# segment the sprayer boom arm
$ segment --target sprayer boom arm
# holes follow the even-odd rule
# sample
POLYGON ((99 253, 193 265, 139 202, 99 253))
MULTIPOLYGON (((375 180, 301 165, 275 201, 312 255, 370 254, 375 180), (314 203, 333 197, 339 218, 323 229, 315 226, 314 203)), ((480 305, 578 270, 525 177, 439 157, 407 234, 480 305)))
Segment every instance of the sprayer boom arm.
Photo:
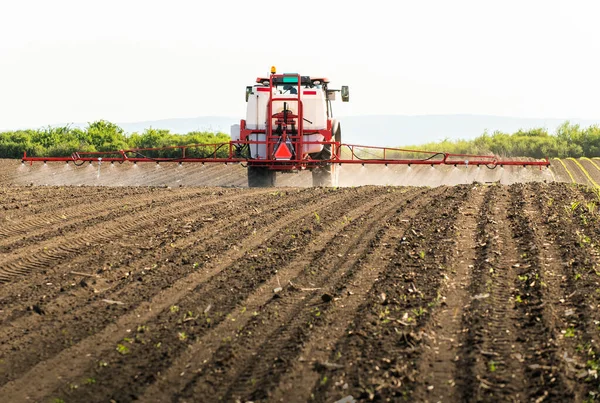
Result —
POLYGON ((518 160, 500 159, 493 155, 456 154, 440 152, 345 144, 332 141, 312 142, 304 142, 324 145, 328 144, 340 153, 332 153, 332 158, 315 160, 310 158, 278 160, 275 156, 259 159, 244 155, 244 150, 251 145, 261 144, 261 141, 247 141, 237 140, 226 143, 185 145, 156 148, 142 148, 113 151, 87 152, 75 152, 71 156, 51 157, 31 157, 24 154, 23 162, 47 161, 70 162, 77 164, 97 162, 121 163, 126 162, 149 162, 162 163, 166 162, 187 163, 250 163, 255 166, 263 166, 275 170, 296 170, 331 164, 427 165, 484 165, 490 168, 498 166, 550 166, 548 158, 541 160, 518 160))

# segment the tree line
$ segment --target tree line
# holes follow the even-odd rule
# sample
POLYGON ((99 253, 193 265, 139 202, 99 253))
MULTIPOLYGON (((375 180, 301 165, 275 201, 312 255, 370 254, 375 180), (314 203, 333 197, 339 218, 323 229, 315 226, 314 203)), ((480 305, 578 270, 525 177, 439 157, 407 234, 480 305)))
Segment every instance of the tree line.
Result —
POLYGON ((472 140, 452 140, 448 139, 438 142, 434 142, 401 148, 408 148, 459 154, 492 154, 503 157, 527 157, 538 158, 595 157, 600 156, 600 126, 596 125, 584 128, 566 121, 557 128, 554 133, 549 133, 545 128, 538 128, 527 130, 520 130, 512 134, 496 131, 491 134, 486 132, 472 140))
MULTIPOLYGON (((68 156, 77 151, 83 152, 96 151, 117 151, 123 149, 168 147, 195 144, 208 144, 225 143, 229 141, 229 136, 223 133, 191 132, 184 134, 172 133, 168 130, 149 128, 141 133, 126 134, 118 125, 104 120, 89 123, 86 128, 74 128, 70 126, 0 132, 0 158, 21 158, 24 152, 31 156, 68 156)), ((542 128, 520 130, 512 134, 496 131, 491 134, 486 132, 472 140, 461 139, 457 140, 446 139, 442 141, 401 147, 405 148, 461 154, 492 154, 504 157, 531 157, 535 158, 554 157, 593 157, 600 156, 600 126, 581 127, 568 121, 560 125, 553 134, 542 128)), ((215 150, 209 147, 196 147, 187 151, 188 157, 207 157, 215 150)), ((152 157, 179 157, 181 150, 166 150, 153 153, 152 157)), ((225 146, 217 151, 217 156, 226 156, 228 151, 225 146)))
MULTIPOLYGON (((191 132, 184 134, 178 134, 172 133, 168 130, 149 128, 140 133, 126 134, 122 128, 115 124, 104 120, 89 123, 85 128, 70 127, 68 126, 0 132, 0 158, 21 158, 26 151, 28 156, 70 156, 73 152, 116 151, 124 149, 155 148, 196 144, 213 144, 229 142, 230 137, 225 133, 191 132)), ((210 147, 198 147, 187 151, 187 156, 208 156, 214 149, 210 147)), ((152 157, 178 157, 181 153, 180 149, 153 152, 152 157)), ((226 156, 228 150, 224 147, 218 151, 218 156, 226 156)))

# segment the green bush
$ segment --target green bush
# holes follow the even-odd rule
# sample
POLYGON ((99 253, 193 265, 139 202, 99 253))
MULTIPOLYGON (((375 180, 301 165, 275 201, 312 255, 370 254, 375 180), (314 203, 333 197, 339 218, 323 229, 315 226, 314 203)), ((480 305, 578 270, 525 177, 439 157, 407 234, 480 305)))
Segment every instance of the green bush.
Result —
MULTIPOLYGON (((0 133, 0 158, 21 158, 25 150, 29 156, 70 156, 73 152, 114 151, 125 150, 137 148, 155 148, 187 145, 192 144, 204 144, 225 143, 229 141, 229 136, 222 133, 216 133, 192 132, 182 135, 171 133, 167 130, 148 128, 142 134, 134 133, 128 137, 120 126, 107 121, 101 120, 89 124, 85 129, 66 127, 47 127, 35 130, 27 130, 6 132, 0 133)), ((177 158, 182 156, 182 148, 170 148, 164 150, 148 152, 142 150, 140 153, 151 158, 162 157, 177 158)), ((212 155, 214 148, 200 146, 186 149, 186 156, 193 157, 207 157, 212 155)), ((222 147, 216 155, 225 158, 228 154, 228 147, 222 147)))
MULTIPOLYGON (((512 134, 504 133, 497 131, 492 134, 484 133, 480 136, 472 140, 459 139, 455 140, 446 140, 418 145, 401 147, 430 151, 436 151, 457 154, 497 155, 503 157, 517 157, 550 158, 557 157, 561 158, 572 157, 591 157, 600 156, 600 126, 591 126, 585 129, 577 125, 572 125, 568 121, 557 127, 555 134, 549 134, 546 129, 538 128, 527 130, 520 130, 512 134)), ((414 158, 420 158, 416 153, 414 158)))

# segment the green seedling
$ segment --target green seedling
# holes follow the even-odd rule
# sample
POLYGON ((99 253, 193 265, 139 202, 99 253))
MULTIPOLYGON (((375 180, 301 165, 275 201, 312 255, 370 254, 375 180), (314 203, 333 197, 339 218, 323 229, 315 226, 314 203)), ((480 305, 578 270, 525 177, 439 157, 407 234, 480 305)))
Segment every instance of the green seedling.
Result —
POLYGON ((116 349, 121 355, 125 355, 129 353, 129 348, 126 346, 122 344, 118 344, 116 349))
POLYGON ((571 338, 575 337, 575 329, 572 327, 568 327, 570 328, 567 328, 564 334, 564 337, 567 338, 571 338))
POLYGON ((580 204, 580 202, 579 201, 575 201, 571 203, 570 208, 571 213, 575 212, 579 206, 580 204))
POLYGON ((586 208, 591 215, 595 214, 597 207, 596 203, 594 202, 590 202, 586 203, 586 208))
POLYGON ((314 212, 315 221, 317 225, 319 225, 321 220, 319 214, 316 212, 314 212))

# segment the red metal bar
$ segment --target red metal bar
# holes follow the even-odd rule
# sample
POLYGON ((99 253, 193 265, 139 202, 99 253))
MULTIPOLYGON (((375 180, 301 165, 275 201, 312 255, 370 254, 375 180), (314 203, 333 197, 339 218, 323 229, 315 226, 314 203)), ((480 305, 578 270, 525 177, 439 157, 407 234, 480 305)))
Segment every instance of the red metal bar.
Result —
MULTIPOLYGON (((484 165, 494 167, 499 166, 544 166, 549 167, 550 163, 548 159, 531 161, 508 160, 502 160, 492 155, 455 154, 416 150, 346 144, 337 143, 333 141, 319 141, 304 142, 300 144, 330 144, 338 150, 346 148, 350 151, 350 156, 345 158, 335 153, 331 160, 313 160, 309 158, 300 159, 301 153, 297 153, 295 159, 280 161, 270 158, 259 160, 240 157, 236 156, 236 147, 254 144, 267 144, 271 141, 267 137, 267 141, 232 141, 228 143, 208 144, 200 144, 154 148, 146 148, 100 152, 77 152, 65 157, 31 157, 24 153, 22 162, 101 162, 165 162, 238 163, 251 162, 256 165, 269 167, 276 170, 303 169, 330 163, 344 164, 407 165, 484 165), (168 151, 169 150, 181 150, 181 157, 153 157, 145 154, 152 152, 168 151), (190 157, 187 151, 196 148, 211 149, 207 157, 190 157), (356 154, 364 149, 379 152, 381 157, 362 157, 356 154), (407 153, 423 155, 423 158, 393 158, 394 153, 407 153), (226 148, 227 157, 216 157, 220 148, 226 148)), ((289 136, 299 142, 302 136, 289 136)))

